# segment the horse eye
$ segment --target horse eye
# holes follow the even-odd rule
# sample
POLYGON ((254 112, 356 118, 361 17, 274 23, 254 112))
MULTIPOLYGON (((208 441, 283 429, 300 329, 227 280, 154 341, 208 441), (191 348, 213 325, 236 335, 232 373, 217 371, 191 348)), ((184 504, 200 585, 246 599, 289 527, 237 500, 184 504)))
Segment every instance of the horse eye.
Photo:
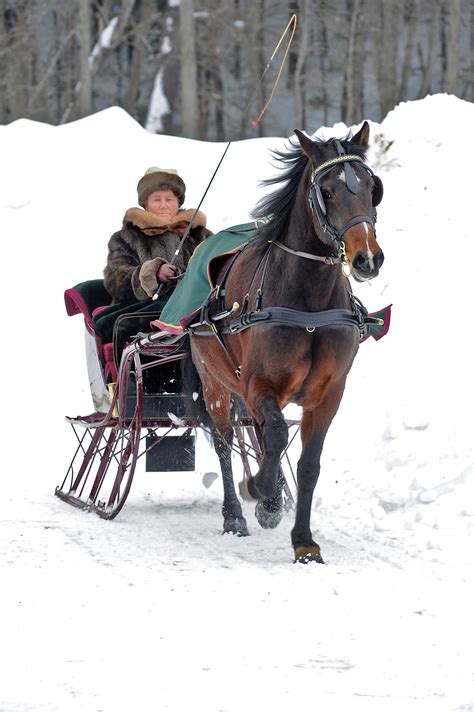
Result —
POLYGON ((326 201, 331 199, 331 195, 329 191, 325 189, 322 189, 321 193, 324 200, 326 201))

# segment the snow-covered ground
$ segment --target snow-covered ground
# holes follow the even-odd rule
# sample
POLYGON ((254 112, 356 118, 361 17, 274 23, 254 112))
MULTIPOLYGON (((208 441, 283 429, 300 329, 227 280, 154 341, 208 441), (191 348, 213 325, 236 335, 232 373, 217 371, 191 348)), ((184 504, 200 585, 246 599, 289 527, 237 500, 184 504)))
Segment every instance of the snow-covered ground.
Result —
MULTIPOLYGON (((69 507, 53 496, 73 453, 74 438, 62 416, 91 412, 80 318, 66 318, 61 292, 77 282, 102 276, 108 238, 120 225, 124 210, 136 203, 135 183, 149 165, 175 166, 188 184, 186 207, 196 207, 225 146, 147 133, 123 111, 114 109, 56 128, 24 120, 0 128, 0 209, 3 243, 2 298, 2 495, 0 499, 0 711, 8 712, 154 710, 228 712, 262 708, 284 712, 298 708, 363 712, 474 711, 473 650, 473 536, 474 502, 471 328, 473 105, 444 94, 400 105, 379 124, 372 124, 371 163, 385 183, 385 196, 379 210, 378 237, 387 259, 375 282, 353 287, 370 311, 394 302, 391 333, 378 344, 369 339, 360 349, 342 404, 328 436, 313 511, 313 527, 327 565, 293 566, 290 543, 291 513, 276 531, 262 531, 254 519, 251 504, 243 503, 252 536, 244 539, 221 535, 221 484, 203 487, 202 474, 216 468, 215 455, 200 441, 197 473, 149 474, 138 472, 126 507, 113 523, 69 507)), ((268 150, 285 142, 270 138, 233 143, 203 206, 213 231, 244 221, 262 191, 257 182, 275 172, 268 150)), ((344 135, 346 128, 339 124, 324 135, 344 135)))

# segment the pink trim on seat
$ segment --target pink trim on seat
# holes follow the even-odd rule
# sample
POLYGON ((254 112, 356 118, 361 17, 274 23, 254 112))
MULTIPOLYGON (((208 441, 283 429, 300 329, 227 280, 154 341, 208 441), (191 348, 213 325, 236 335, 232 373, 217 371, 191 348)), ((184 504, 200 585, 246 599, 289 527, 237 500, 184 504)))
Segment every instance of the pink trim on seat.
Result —
POLYGON ((110 375, 112 382, 117 382, 118 376, 117 370, 114 359, 114 352, 113 343, 111 342, 103 345, 103 353, 105 364, 105 368, 104 370, 106 382, 109 375, 110 375))
POLYGON ((105 306, 100 306, 95 308, 92 312, 92 317, 94 317, 98 314, 105 309, 106 309, 111 305, 103 305, 105 306))
POLYGON ((86 302, 80 293, 75 288, 72 288, 65 290, 64 295, 66 309, 68 316, 73 316, 78 314, 82 314, 89 329, 93 333, 97 334, 97 332, 86 302))
POLYGON ((67 314, 73 316, 82 313, 87 331, 95 338, 98 350, 99 356, 102 360, 104 358, 102 338, 94 323, 86 302, 80 293, 75 288, 71 288, 64 291, 64 297, 67 314))

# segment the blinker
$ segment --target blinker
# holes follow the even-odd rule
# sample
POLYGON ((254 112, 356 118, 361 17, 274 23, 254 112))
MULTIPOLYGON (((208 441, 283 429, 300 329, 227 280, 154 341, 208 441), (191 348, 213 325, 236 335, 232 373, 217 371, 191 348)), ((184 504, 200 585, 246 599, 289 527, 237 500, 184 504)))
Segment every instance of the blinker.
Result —
POLYGON ((359 190, 359 183, 352 167, 348 161, 344 165, 345 178, 347 187, 352 194, 358 194, 359 190))
POLYGON ((323 198, 321 192, 319 185, 316 183, 312 182, 310 188, 310 201, 313 205, 315 211, 318 212, 318 207, 324 218, 326 216, 327 212, 326 206, 323 198))
MULTIPOLYGON (((346 185, 350 192, 354 194, 358 194, 359 190, 359 183, 357 179, 356 175, 349 161, 343 162, 343 165, 346 185)), ((337 152, 338 156, 342 156, 346 154, 346 152, 344 148, 338 139, 333 139, 332 142, 337 152)))

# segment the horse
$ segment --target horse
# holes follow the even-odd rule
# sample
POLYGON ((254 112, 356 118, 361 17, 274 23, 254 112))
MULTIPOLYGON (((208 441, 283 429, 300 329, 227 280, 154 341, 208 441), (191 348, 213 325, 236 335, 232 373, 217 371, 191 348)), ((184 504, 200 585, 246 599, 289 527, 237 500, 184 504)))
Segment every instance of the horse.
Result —
POLYGON ((192 360, 202 385, 203 402, 212 422, 215 448, 220 461, 224 488, 224 531, 246 537, 248 529, 233 483, 231 460, 232 430, 231 419, 232 393, 242 398, 254 424, 262 452, 258 473, 248 480, 248 492, 259 503, 262 526, 274 527, 281 516, 281 481, 280 458, 288 442, 288 428, 281 410, 292 402, 302 407, 301 432, 302 451, 297 464, 297 499, 295 520, 291 535, 295 563, 324 562, 321 551, 311 532, 310 521, 313 494, 320 472, 320 459, 326 434, 341 402, 347 377, 359 347, 364 308, 352 294, 347 272, 359 283, 376 277, 385 258, 375 236, 376 208, 383 196, 382 183, 365 162, 369 139, 369 126, 366 121, 355 136, 316 142, 299 130, 294 131, 299 142, 275 154, 284 169, 267 183, 278 187, 258 203, 252 215, 260 225, 253 239, 233 258, 231 266, 223 264, 215 282, 224 287, 216 297, 213 311, 219 311, 219 322, 210 317, 190 330, 189 345, 192 360))

